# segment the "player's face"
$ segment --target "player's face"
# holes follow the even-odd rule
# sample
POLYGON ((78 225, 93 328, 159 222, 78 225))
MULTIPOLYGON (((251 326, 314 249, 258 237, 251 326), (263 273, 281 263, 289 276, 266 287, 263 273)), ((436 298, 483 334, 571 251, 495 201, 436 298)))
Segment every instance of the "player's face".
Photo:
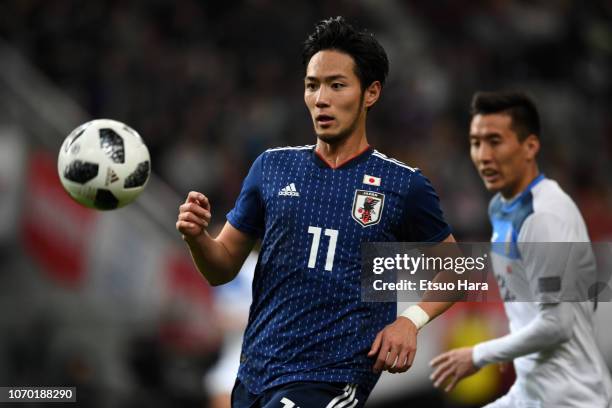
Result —
POLYGON ((530 182, 537 167, 535 165, 535 156, 539 148, 539 144, 535 136, 530 136, 521 142, 517 134, 511 127, 512 119, 509 115, 502 113, 494 114, 478 114, 473 117, 470 127, 470 148, 471 158, 488 190, 494 192, 501 192, 504 197, 509 198, 521 192, 530 182))
POLYGON ((312 118, 315 131, 319 139, 327 143, 334 143, 344 139, 351 135, 359 125, 361 121, 365 122, 365 115, 364 100, 360 82, 355 72, 355 64, 353 58, 347 54, 333 50, 324 50, 315 54, 309 62, 306 71, 304 99, 312 118))

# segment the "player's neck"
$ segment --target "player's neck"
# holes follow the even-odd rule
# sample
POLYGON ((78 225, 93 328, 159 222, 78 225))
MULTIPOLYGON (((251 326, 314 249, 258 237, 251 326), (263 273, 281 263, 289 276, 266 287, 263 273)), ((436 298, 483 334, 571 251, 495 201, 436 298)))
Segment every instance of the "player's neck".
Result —
POLYGON ((324 141, 319 138, 317 140, 316 151, 321 158, 332 168, 336 168, 362 153, 369 147, 366 135, 365 111, 362 116, 357 119, 356 125, 349 135, 339 140, 329 143, 324 141))
POLYGON ((323 141, 319 139, 317 140, 316 151, 332 168, 336 168, 362 153, 369 147, 365 132, 360 135, 356 133, 345 139, 332 144, 323 141))
POLYGON ((537 178, 540 173, 537 164, 529 167, 525 174, 521 179, 513 188, 506 191, 502 191, 502 195, 505 200, 511 201, 518 196, 527 189, 530 184, 537 178))

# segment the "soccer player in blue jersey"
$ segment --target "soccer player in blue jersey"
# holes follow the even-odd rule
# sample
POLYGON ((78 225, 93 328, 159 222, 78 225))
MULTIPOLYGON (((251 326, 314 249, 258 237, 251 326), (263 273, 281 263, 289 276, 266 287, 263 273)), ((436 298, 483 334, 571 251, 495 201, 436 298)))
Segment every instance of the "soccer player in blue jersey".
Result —
MULTIPOLYGON (((472 119, 469 133, 471 157, 487 189, 497 193, 491 200, 489 214, 493 229, 493 248, 491 256, 494 272, 499 282, 510 327, 510 334, 469 347, 449 351, 431 360, 435 370, 431 377, 437 387, 447 382, 446 391, 451 390, 459 380, 476 372, 485 364, 513 362, 518 377, 507 395, 486 406, 490 408, 524 407, 612 407, 612 379, 594 338, 593 318, 594 302, 564 301, 562 293, 578 286, 591 266, 593 259, 585 223, 576 205, 557 183, 540 173, 536 160, 539 149, 540 119, 534 102, 525 94, 514 92, 476 93, 472 102, 472 119), (536 243, 588 243, 572 246, 571 259, 565 258, 568 245, 558 244, 556 252, 536 243), (534 301, 526 302, 525 293, 534 301), (578 265, 588 265, 586 270, 578 265)), ((583 293, 577 300, 587 300, 583 293)))
POLYGON ((262 242, 253 282, 253 299, 242 349, 241 364, 232 396, 233 407, 362 407, 382 371, 403 372, 409 368, 414 358, 417 332, 421 326, 450 307, 451 302, 433 302, 414 305, 397 317, 395 304, 361 302, 361 243, 387 241, 436 242, 454 242, 433 188, 420 171, 380 153, 369 146, 366 135, 366 116, 379 98, 388 70, 388 61, 385 51, 372 34, 355 29, 339 16, 320 22, 304 44, 304 101, 310 113, 317 140, 315 145, 268 149, 255 160, 245 180, 234 208, 227 216, 227 222, 217 238, 206 232, 211 218, 211 206, 206 196, 192 191, 181 206, 176 226, 188 245, 197 268, 212 285, 220 285, 232 280, 257 240, 262 242))

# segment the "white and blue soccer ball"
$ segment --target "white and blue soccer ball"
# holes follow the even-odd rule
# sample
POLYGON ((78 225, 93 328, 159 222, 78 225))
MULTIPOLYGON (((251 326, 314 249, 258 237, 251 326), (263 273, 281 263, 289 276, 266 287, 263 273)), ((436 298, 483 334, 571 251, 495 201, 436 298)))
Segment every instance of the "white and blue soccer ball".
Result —
POLYGON ((141 136, 134 130, 123 123, 108 119, 97 119, 83 124, 72 131, 62 144, 58 159, 58 172, 63 187, 74 200, 87 207, 102 210, 110 210, 122 207, 134 201, 143 191, 150 176, 151 169, 149 152, 141 136))

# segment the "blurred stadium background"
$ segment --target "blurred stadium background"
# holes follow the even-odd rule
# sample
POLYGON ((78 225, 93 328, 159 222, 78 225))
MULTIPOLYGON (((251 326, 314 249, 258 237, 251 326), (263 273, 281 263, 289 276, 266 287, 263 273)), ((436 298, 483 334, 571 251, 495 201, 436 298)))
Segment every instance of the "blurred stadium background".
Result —
MULTIPOLYGON (((541 169, 571 194, 583 212, 593 240, 612 241, 612 1, 349 1, 148 1, 4 0, 0 1, 0 354, 0 385, 75 385, 80 403, 89 406, 210 406, 202 378, 221 356, 225 323, 215 294, 194 271, 186 249, 174 229, 178 205, 189 190, 200 190, 212 198, 215 227, 221 226, 252 160, 265 148, 315 142, 302 97, 301 43, 319 19, 340 14, 377 34, 389 54, 392 70, 381 101, 370 114, 368 136, 376 149, 422 169, 435 186, 458 241, 488 241, 490 230, 486 215, 488 197, 468 157, 468 107, 473 91, 515 87, 530 91, 539 104, 543 118, 541 169), (79 207, 62 191, 56 173, 57 150, 69 131, 90 118, 114 118, 139 130, 151 150, 154 177, 137 203, 112 213, 99 213, 79 207)), ((445 397, 429 383, 428 358, 451 346, 465 345, 506 332, 501 304, 458 305, 422 332, 416 364, 406 375, 385 375, 371 399, 370 407, 420 406, 477 407, 504 392, 512 381, 512 374, 502 376, 491 366, 445 397)), ((602 304, 598 313, 598 337, 608 362, 612 366, 612 330, 606 318, 611 304, 602 304)))

